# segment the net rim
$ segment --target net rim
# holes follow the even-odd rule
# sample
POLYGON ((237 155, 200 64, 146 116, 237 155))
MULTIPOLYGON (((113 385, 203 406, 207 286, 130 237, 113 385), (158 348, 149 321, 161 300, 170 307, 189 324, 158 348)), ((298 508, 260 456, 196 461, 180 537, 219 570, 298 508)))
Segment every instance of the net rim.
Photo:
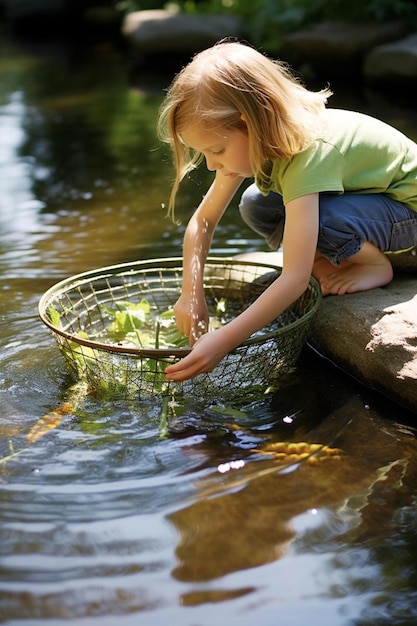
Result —
MULTIPOLYGON (((41 297, 38 304, 38 314, 42 322, 55 334, 65 339, 94 350, 116 353, 120 355, 148 358, 182 358, 186 356, 192 351, 192 347, 168 348, 143 348, 106 344, 96 341, 80 337, 55 326, 46 316, 46 312, 52 300, 74 288, 91 282, 98 279, 105 279, 115 275, 134 274, 139 268, 160 269, 178 266, 182 267, 183 257, 162 257, 155 259, 129 262, 100 267, 70 276, 52 285, 41 297)), ((314 300, 310 309, 298 318, 273 331, 266 332, 258 336, 248 338, 234 349, 245 348, 265 342, 296 330, 299 326, 304 325, 314 316, 321 303, 322 295, 318 281, 311 275, 308 288, 312 291, 311 296, 314 300)), ((239 259, 234 257, 219 257, 211 256, 206 258, 206 266, 215 265, 253 267, 278 272, 283 268, 273 264, 239 259)))

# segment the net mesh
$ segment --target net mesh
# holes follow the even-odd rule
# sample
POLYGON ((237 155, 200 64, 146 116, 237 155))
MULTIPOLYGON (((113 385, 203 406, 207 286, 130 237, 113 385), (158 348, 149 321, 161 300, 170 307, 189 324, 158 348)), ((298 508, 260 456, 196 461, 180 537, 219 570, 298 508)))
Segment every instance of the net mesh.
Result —
MULTIPOLYGON (((236 394, 244 389, 271 386, 282 373, 295 365, 307 337, 310 323, 320 304, 321 296, 318 283, 312 277, 305 293, 277 318, 227 355, 211 372, 203 374, 183 383, 166 382, 165 367, 188 354, 192 348, 172 346, 157 347, 146 345, 142 347, 114 339, 108 331, 113 319, 110 311, 120 308, 121 303, 138 303, 144 299, 149 303, 151 319, 157 324, 160 315, 173 307, 181 292, 182 276, 182 260, 165 258, 102 268, 66 279, 52 287, 44 294, 39 303, 39 313, 42 320, 51 330, 72 373, 76 378, 86 380, 91 391, 105 389, 128 395, 148 396, 190 393, 208 396, 232 391, 236 394)), ((280 275, 280 269, 275 266, 234 259, 208 258, 205 267, 204 288, 211 321, 215 327, 226 323, 241 313, 280 275)))

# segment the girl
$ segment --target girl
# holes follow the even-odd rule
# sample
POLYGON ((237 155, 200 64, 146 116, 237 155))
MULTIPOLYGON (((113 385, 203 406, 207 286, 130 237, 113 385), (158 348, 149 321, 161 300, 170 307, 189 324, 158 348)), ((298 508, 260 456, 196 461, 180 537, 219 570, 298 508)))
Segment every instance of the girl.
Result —
POLYGON ((188 356, 166 369, 167 380, 181 381, 211 370, 230 351, 281 313, 306 290, 312 273, 320 283, 323 294, 346 294, 385 285, 391 281, 393 273, 387 254, 413 248, 417 243, 417 145, 398 131, 384 123, 359 113, 325 108, 331 90, 312 92, 303 87, 282 63, 270 59, 246 44, 235 42, 221 42, 198 54, 174 79, 161 110, 159 124, 160 136, 171 144, 176 164, 176 177, 170 199, 169 212, 173 216, 176 193, 182 178, 204 158, 208 169, 215 172, 213 183, 189 222, 184 237, 182 294, 174 308, 178 329, 188 337, 193 349, 188 356), (283 268, 279 277, 247 310, 221 328, 207 334, 208 316, 203 287, 203 269, 216 225, 244 179, 254 177, 254 182, 243 194, 240 207, 242 218, 274 248, 283 246, 283 268))

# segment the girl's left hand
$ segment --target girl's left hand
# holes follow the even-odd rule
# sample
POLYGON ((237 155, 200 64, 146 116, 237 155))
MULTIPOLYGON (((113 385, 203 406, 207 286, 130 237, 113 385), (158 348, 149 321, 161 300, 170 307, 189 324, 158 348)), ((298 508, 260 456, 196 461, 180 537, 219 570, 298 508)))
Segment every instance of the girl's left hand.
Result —
POLYGON ((174 306, 174 313, 177 327, 180 332, 187 337, 191 346, 194 345, 203 332, 206 332, 209 324, 209 314, 204 294, 204 292, 198 297, 196 293, 191 297, 189 293, 183 293, 174 306))
POLYGON ((222 329, 218 329, 207 333, 203 335, 198 339, 189 355, 188 355, 176 363, 167 367, 165 371, 167 380, 171 381, 180 382, 194 377, 199 374, 211 371, 219 362, 233 347, 229 347, 224 340, 222 329))

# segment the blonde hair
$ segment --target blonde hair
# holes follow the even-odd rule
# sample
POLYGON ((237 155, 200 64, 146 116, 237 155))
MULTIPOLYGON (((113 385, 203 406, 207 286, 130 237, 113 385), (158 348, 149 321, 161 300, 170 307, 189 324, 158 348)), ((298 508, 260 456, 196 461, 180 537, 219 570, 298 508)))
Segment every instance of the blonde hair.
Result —
POLYGON ((192 60, 173 80, 160 111, 158 126, 159 137, 170 145, 173 153, 176 173, 169 201, 168 213, 173 217, 176 194, 183 178, 202 161, 202 155, 190 149, 181 139, 181 133, 191 125, 197 124, 206 130, 214 131, 236 129, 247 131, 249 140, 249 158, 253 172, 258 176, 267 175, 268 166, 273 160, 289 158, 306 148, 317 137, 321 123, 320 114, 324 109, 328 98, 332 93, 328 88, 317 92, 309 91, 297 80, 286 65, 280 61, 270 59, 250 46, 236 42, 220 42, 196 55, 192 60))

